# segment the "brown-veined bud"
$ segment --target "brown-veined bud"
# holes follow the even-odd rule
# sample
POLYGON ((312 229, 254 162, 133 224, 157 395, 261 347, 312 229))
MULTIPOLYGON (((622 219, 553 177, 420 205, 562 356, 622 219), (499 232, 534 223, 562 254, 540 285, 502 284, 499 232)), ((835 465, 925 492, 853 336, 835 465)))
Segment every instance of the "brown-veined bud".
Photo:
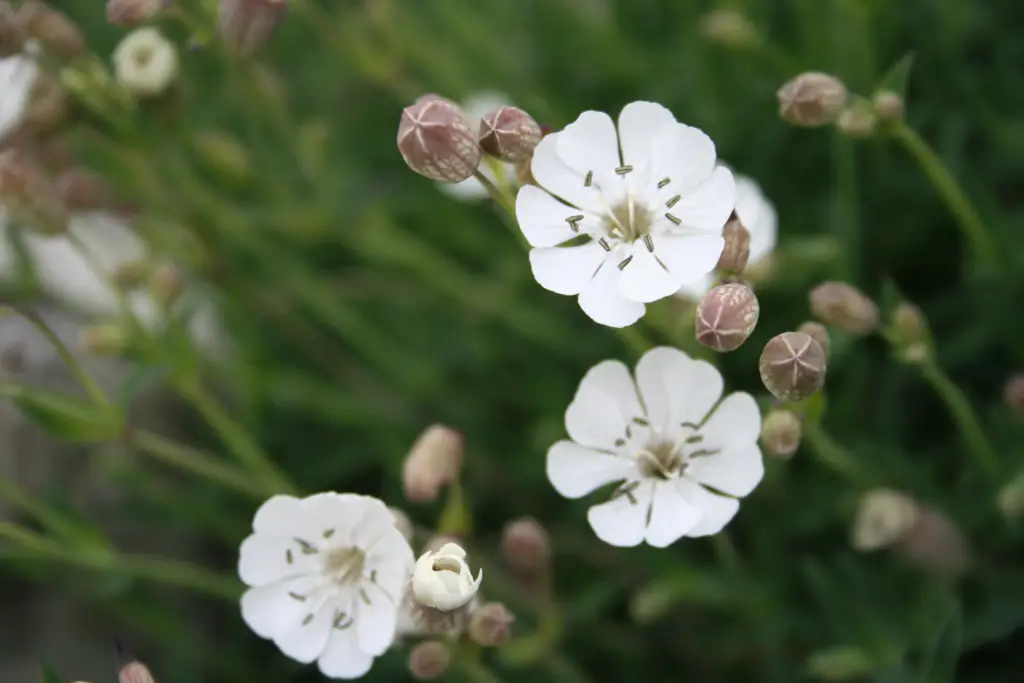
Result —
POLYGON ((10 2, 4 1, 0 3, 0 59, 11 57, 21 53, 25 44, 25 36, 22 24, 17 12, 12 6, 10 2))
POLYGON ((1005 384, 1003 392, 1003 399, 1006 406, 1017 419, 1024 420, 1024 373, 1017 373, 1010 378, 1005 384))
POLYGON ((441 424, 434 424, 427 428, 412 446, 403 466, 403 485, 406 498, 412 502, 427 502, 436 500, 440 493, 441 488, 456 480, 460 472, 464 450, 463 436, 458 432, 441 424))
POLYGON ((511 636, 511 627, 515 620, 514 616, 503 603, 491 602, 482 605, 474 611, 470 619, 468 630, 468 634, 471 640, 477 644, 485 647, 498 646, 507 642, 511 636))
POLYGON ((840 282, 824 282, 810 291, 809 300, 812 313, 823 322, 852 334, 865 335, 874 332, 880 324, 880 315, 877 305, 859 290, 848 284, 840 282))
POLYGON ((805 399, 820 390, 825 381, 827 366, 825 355, 819 344, 805 332, 785 332, 771 339, 765 346, 760 357, 759 370, 763 385, 777 398, 784 401, 793 401, 805 399))
POLYGON ((839 132, 849 137, 862 139, 871 137, 878 130, 878 117, 872 105, 862 102, 858 102, 842 111, 836 122, 836 127, 839 132))
POLYGON ((750 233, 740 220, 734 211, 723 229, 723 236, 725 245, 716 267, 719 272, 736 275, 741 274, 746 268, 750 252, 750 233))
POLYGON ((220 0, 218 11, 218 30, 220 39, 229 50, 241 56, 251 56, 263 48, 272 37, 283 17, 287 4, 286 0, 220 0))
POLYGON ((730 283, 714 287, 703 296, 697 308, 695 318, 695 335, 698 342, 707 347, 719 352, 726 352, 736 350, 747 340, 757 324, 759 313, 759 303, 755 294, 749 287, 741 283, 730 283))
POLYGON ((536 576, 545 573, 550 565, 551 547, 550 536, 542 525, 533 517, 524 517, 512 521, 505 526, 501 540, 501 555, 505 562, 524 576, 536 576))
POLYGON ((873 97, 873 104, 874 110, 879 120, 886 123, 896 122, 902 120, 905 115, 905 103, 903 97, 899 94, 890 90, 879 90, 873 97))
POLYGON ((802 422, 796 414, 788 410, 773 410, 763 419, 760 438, 769 453, 784 459, 790 459, 800 445, 802 434, 802 422))
POLYGON ((481 163, 482 150, 461 109, 453 102, 435 95, 425 95, 403 111, 397 135, 397 145, 404 160, 412 170, 435 181, 454 183, 460 182, 473 175, 481 163))
POLYGON ((77 25, 64 14, 36 0, 31 0, 21 6, 20 13, 21 22, 27 36, 37 41, 46 52, 62 60, 69 61, 86 53, 87 49, 83 35, 77 25))
POLYGON ((479 144, 484 152, 502 161, 512 163, 532 158, 533 152, 542 138, 541 126, 526 112, 513 106, 504 106, 485 115, 481 121, 479 136, 479 144))
POLYGON ((796 125, 808 127, 815 127, 833 123, 843 110, 846 104, 848 96, 845 85, 835 76, 818 72, 807 72, 796 77, 782 86, 777 93, 781 117, 787 121, 796 125))
POLYGON ((133 28, 148 22, 156 17, 163 7, 164 0, 108 0, 106 9, 108 22, 123 28, 133 28))
POLYGON ((57 193, 64 205, 71 211, 89 211, 112 208, 114 204, 114 200, 111 190, 104 180, 97 174, 82 168, 70 168, 58 174, 55 181, 57 193))
POLYGON ((185 285, 183 275, 180 268, 170 262, 163 262, 154 266, 149 281, 149 293, 158 306, 166 309, 172 306, 180 297, 184 291, 185 285))
POLYGON ((831 339, 826 327, 822 324, 814 321, 806 321, 797 328, 797 331, 807 334, 819 344, 824 354, 826 361, 829 359, 831 348, 831 339))
POLYGON ((452 655, 447 644, 440 641, 424 641, 417 644, 410 652, 408 663, 408 667, 413 677, 417 680, 432 680, 441 676, 450 666, 452 659, 452 655))

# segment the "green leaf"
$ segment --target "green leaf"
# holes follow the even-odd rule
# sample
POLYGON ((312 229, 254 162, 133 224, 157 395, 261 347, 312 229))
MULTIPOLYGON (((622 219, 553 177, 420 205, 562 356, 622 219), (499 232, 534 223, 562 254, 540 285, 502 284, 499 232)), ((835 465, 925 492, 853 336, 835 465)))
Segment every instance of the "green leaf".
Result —
POLYGON ((123 426, 121 415, 110 408, 101 407, 84 401, 59 394, 22 387, 17 387, 7 392, 13 402, 25 417, 51 435, 73 442, 100 442, 117 438, 121 433, 123 426))
POLYGON ((117 393, 117 404, 127 409, 142 393, 160 383, 172 370, 168 367, 155 367, 140 364, 132 371, 122 384, 117 393))
POLYGON ((855 646, 843 645, 820 650, 812 654, 807 661, 807 674, 816 679, 827 681, 845 681, 864 677, 873 673, 876 667, 871 657, 861 649, 855 646))
POLYGON ((41 675, 42 683, 66 683, 46 662, 41 662, 41 675))
POLYGON ((917 683, 953 683, 956 665, 961 651, 963 635, 963 622, 962 611, 959 603, 955 602, 949 610, 926 650, 920 674, 917 678, 917 683))
POLYGON ((883 77, 876 87, 876 91, 890 91, 899 95, 905 99, 914 60, 914 53, 908 53, 895 63, 883 77))

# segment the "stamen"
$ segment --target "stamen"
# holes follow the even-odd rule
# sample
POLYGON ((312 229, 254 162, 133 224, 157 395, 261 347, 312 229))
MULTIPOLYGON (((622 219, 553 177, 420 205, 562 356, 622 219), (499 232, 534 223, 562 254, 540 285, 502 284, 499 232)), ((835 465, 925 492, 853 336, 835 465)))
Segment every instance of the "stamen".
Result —
POLYGON ((302 624, 303 626, 307 626, 310 622, 311 623, 314 618, 314 614, 309 614, 303 619, 302 624))
POLYGON ((700 449, 689 454, 689 458, 714 455, 720 452, 718 449, 710 450, 712 449, 700 449))
POLYGON ((350 627, 354 624, 354 619, 349 619, 347 614, 344 612, 338 612, 333 621, 333 628, 340 630, 344 630, 350 627))
POLYGON ((375 569, 371 571, 369 579, 371 583, 376 583, 377 577, 377 570, 375 569))
POLYGON ((628 442, 624 439, 620 438, 615 440, 614 445, 617 447, 621 447, 623 446, 628 442))
POLYGON ((670 213, 666 213, 665 216, 666 218, 676 225, 680 225, 682 220, 670 213))
POLYGON ((565 219, 568 224, 569 224, 571 229, 575 232, 579 232, 579 222, 584 219, 584 215, 580 214, 571 216, 565 219))
POLYGON ((360 597, 366 605, 370 605, 371 601, 370 597, 364 588, 360 588, 358 592, 360 597))
POLYGON ((654 253, 654 246, 653 237, 649 234, 643 236, 644 242, 647 249, 650 253, 654 253))
POLYGON ((704 438, 698 434, 694 434, 685 439, 685 443, 690 444, 700 443, 704 438))
POLYGON ((593 171, 588 171, 585 177, 584 184, 585 187, 591 187, 593 178, 593 171))
POLYGON ((627 265, 632 261, 633 257, 632 254, 618 264, 618 269, 623 270, 624 270, 627 265))
POLYGON ((307 555, 316 554, 319 552, 316 547, 315 547, 309 542, 299 538, 292 539, 299 545, 302 552, 307 555))
POLYGON ((640 483, 639 481, 632 481, 618 488, 612 495, 611 499, 614 500, 623 496, 627 497, 631 505, 636 505, 638 501, 632 493, 639 487, 640 483))
POLYGON ((300 594, 293 592, 289 592, 288 595, 293 599, 300 602, 305 602, 307 597, 300 594))
POLYGON ((663 179, 657 184, 658 189, 661 189, 668 185, 671 181, 671 179, 667 177, 663 179))
POLYGON ((287 564, 292 565, 294 562, 294 555, 292 550, 287 548, 286 553, 286 560, 287 564))
POLYGON ((642 426, 649 426, 649 421, 642 417, 633 417, 632 420, 635 424, 642 426))
POLYGON ((327 539, 331 538, 334 534, 336 530, 333 528, 328 528, 330 529, 326 529, 323 533, 323 538, 327 539))
POLYGON ((606 252, 610 252, 611 248, 606 239, 602 237, 597 241, 600 245, 606 252))
POLYGON ((615 169, 615 173, 621 176, 623 176, 633 171, 633 166, 629 165, 624 165, 615 169))
POLYGON ((680 201, 682 195, 676 195, 666 202, 666 207, 671 208, 680 201))

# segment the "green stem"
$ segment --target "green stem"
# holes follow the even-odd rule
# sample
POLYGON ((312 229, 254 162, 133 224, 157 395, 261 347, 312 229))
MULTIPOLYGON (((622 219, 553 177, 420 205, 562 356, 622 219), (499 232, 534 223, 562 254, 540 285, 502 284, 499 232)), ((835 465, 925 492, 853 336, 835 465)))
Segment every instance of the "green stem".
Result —
POLYGON ((918 365, 921 375, 934 389, 952 416, 971 454, 985 473, 991 476, 998 476, 1001 468, 998 455, 986 435, 979 419, 972 408, 966 396, 932 359, 928 359, 918 365))
MULTIPOLYGON (((137 449, 158 461, 210 481, 253 497, 263 498, 263 494, 257 484, 240 472, 231 467, 216 461, 211 455, 165 438, 154 433, 145 431, 136 431, 129 435, 129 442, 137 449)), ((278 489, 269 489, 265 492, 269 494, 277 493, 278 489)))
POLYGON ((830 469, 854 482, 862 482, 864 478, 861 470, 853 453, 834 440, 832 436, 826 432, 821 425, 812 422, 808 422, 803 425, 803 437, 819 460, 830 469))
POLYGON ((71 540, 77 540, 81 529, 64 514, 21 488, 12 479, 5 477, 0 477, 0 499, 4 499, 37 520, 41 526, 53 533, 71 540))
POLYGON ((463 658, 458 663, 458 667, 472 683, 502 683, 501 679, 496 676, 490 669, 475 659, 463 658))
POLYGON ((1001 256, 991 235, 986 228, 981 218, 958 183, 942 160, 916 131, 905 123, 901 123, 892 128, 892 134, 915 159, 932 182, 958 221, 965 236, 980 259, 989 266, 996 268, 1001 265, 1001 256))
POLYGON ((618 336, 622 339, 625 344, 638 358, 650 349, 654 347, 654 343, 650 340, 641 328, 637 324, 632 326, 617 329, 618 336))

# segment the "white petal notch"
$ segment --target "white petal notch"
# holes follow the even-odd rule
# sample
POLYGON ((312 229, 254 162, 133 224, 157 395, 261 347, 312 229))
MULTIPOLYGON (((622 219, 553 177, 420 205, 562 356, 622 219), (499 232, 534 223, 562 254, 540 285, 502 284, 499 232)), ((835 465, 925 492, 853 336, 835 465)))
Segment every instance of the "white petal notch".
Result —
POLYGON ((597 537, 613 546, 632 547, 645 542, 652 547, 664 548, 683 538, 715 535, 737 514, 741 498, 751 493, 765 475, 759 443, 761 413, 752 396, 738 391, 723 397, 723 378, 711 364, 691 358, 679 349, 660 347, 648 351, 638 362, 635 380, 624 365, 616 361, 602 361, 585 375, 565 417, 570 440, 558 441, 547 452, 547 475, 555 489, 566 498, 577 499, 614 483, 610 501, 591 506, 587 517, 597 537))
POLYGON ((587 111, 563 130, 546 136, 535 151, 530 170, 538 185, 521 188, 516 205, 517 220, 532 249, 530 261, 539 285, 560 295, 577 296, 581 309, 598 324, 619 328, 631 325, 644 315, 647 304, 675 294, 683 287, 704 280, 712 272, 725 245, 720 233, 737 202, 735 184, 729 169, 716 165, 715 145, 702 131, 678 122, 668 109, 653 102, 635 102, 624 107, 616 123, 605 113, 587 111))
POLYGON ((447 543, 435 552, 426 552, 417 560, 412 581, 412 590, 415 600, 423 606, 445 612, 456 610, 470 603, 476 595, 482 582, 483 574, 481 568, 475 580, 466 560, 466 552, 462 547, 454 543, 447 543))

